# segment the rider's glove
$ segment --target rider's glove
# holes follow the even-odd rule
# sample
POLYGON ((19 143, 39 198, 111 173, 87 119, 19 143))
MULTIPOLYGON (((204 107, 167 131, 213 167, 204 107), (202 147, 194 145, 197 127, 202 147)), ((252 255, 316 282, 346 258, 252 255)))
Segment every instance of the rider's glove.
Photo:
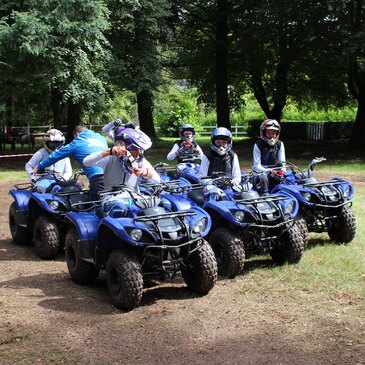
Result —
POLYGON ((113 125, 114 125, 114 129, 115 128, 119 127, 123 125, 123 121, 122 120, 118 118, 119 119, 114 120, 113 125))
POLYGON ((135 129, 135 124, 132 122, 128 122, 124 124, 124 127, 127 128, 135 129))
POLYGON ((44 174, 45 173, 45 169, 43 168, 38 168, 37 170, 37 174, 44 174))
POLYGON ((270 172, 268 176, 274 180, 281 182, 284 178, 285 172, 282 170, 274 170, 270 171, 270 172))

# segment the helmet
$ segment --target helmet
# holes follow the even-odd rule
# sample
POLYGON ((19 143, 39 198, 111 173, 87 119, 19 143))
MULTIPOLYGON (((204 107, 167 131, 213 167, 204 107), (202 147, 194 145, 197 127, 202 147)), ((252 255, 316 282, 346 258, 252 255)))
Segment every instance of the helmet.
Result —
POLYGON ((211 149, 215 152, 222 156, 228 153, 232 148, 232 135, 230 131, 227 128, 223 127, 218 127, 220 128, 215 128, 212 134, 211 139, 211 149), (220 146, 216 146, 215 142, 217 140, 220 139, 228 141, 228 143, 226 147, 220 146))
POLYGON ((191 124, 183 124, 181 128, 180 133, 181 139, 188 142, 192 142, 194 139, 195 133, 195 129, 193 125, 191 124), (192 132, 192 136, 190 137, 185 137, 183 133, 187 131, 192 132))
POLYGON ((273 146, 278 141, 281 129, 281 127, 278 121, 274 119, 268 119, 264 120, 260 127, 260 135, 262 139, 270 145, 273 146), (277 131, 277 133, 275 137, 268 139, 266 136, 266 130, 273 130, 277 131))
POLYGON ((47 149, 52 150, 52 151, 56 150, 60 148, 64 145, 65 141, 65 138, 62 132, 57 129, 49 129, 44 135, 44 143, 47 149))
POLYGON ((152 141, 145 133, 138 129, 126 128, 122 128, 115 137, 115 142, 122 141, 126 149, 130 151, 134 149, 139 149, 141 153, 141 157, 139 159, 143 159, 143 153, 152 146, 152 141))

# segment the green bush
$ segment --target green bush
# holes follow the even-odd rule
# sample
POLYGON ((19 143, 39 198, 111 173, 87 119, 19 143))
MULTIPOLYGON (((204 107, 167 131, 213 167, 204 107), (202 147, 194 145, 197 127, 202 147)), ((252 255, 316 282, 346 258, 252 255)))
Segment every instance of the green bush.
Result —
POLYGON ((202 113, 200 111, 197 102, 197 96, 195 90, 191 89, 184 89, 183 91, 175 90, 170 91, 168 96, 169 100, 169 103, 166 108, 155 115, 155 120, 159 134, 165 137, 177 137, 182 124, 193 124, 198 135, 201 130, 201 126, 200 122, 202 113))

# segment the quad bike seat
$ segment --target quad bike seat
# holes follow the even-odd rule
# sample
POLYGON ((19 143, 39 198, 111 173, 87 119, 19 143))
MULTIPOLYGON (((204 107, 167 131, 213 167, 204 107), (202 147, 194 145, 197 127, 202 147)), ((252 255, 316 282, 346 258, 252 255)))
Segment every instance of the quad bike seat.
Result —
POLYGON ((205 201, 203 188, 198 188, 200 189, 195 189, 188 192, 188 197, 200 206, 202 206, 203 205, 205 201))

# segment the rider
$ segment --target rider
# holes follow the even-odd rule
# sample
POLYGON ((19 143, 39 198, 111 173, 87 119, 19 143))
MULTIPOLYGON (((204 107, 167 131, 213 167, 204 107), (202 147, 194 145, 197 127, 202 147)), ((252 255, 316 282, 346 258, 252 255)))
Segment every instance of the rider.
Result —
POLYGON ((45 168, 66 157, 74 157, 79 162, 89 181, 89 199, 92 201, 99 200, 98 192, 104 189, 103 173, 103 169, 97 166, 89 167, 83 164, 83 159, 91 153, 103 150, 108 147, 107 143, 104 137, 82 125, 77 125, 73 131, 74 140, 60 149, 55 151, 44 160, 37 165, 38 172, 42 172, 45 168))
POLYGON ((256 142, 253 149, 253 165, 252 167, 253 171, 259 173, 256 177, 254 182, 259 193, 267 194, 274 186, 281 182, 284 177, 285 171, 285 152, 284 143, 279 139, 281 127, 278 121, 274 119, 265 119, 260 127, 260 137, 256 142), (268 166, 273 166, 269 171, 267 168, 268 166), (279 166, 276 170, 274 166, 279 166))
POLYGON ((200 177, 211 176, 220 173, 230 177, 239 184, 241 180, 241 172, 238 158, 236 154, 232 149, 232 134, 227 128, 219 127, 220 128, 215 128, 211 136, 210 150, 206 151, 201 160, 201 165, 199 175, 200 177))
POLYGON ((195 135, 195 127, 191 124, 183 124, 180 130, 180 140, 175 140, 173 147, 167 156, 167 160, 172 160, 177 157, 178 163, 183 162, 186 158, 193 157, 202 156, 203 152, 196 142, 194 141, 195 135))
MULTIPOLYGON (((37 177, 34 171, 35 167, 42 161, 46 159, 50 154, 59 149, 64 145, 65 138, 62 132, 57 129, 50 129, 45 133, 43 137, 44 141, 44 147, 37 151, 25 165, 25 169, 29 177, 33 182, 37 182, 37 177)), ((65 158, 61 160, 56 162, 48 167, 47 166, 47 171, 51 172, 64 181, 68 181, 72 176, 72 168, 71 163, 69 158, 65 158)), ((37 190, 40 191, 46 190, 51 184, 50 180, 46 181, 40 180, 37 184, 37 190)))
POLYGON ((115 140, 115 135, 117 132, 118 128, 122 127, 136 129, 136 128, 133 122, 123 122, 122 118, 117 118, 104 126, 101 131, 114 142, 115 140))
POLYGON ((151 147, 152 143, 150 139, 145 133, 140 130, 130 128, 120 127, 115 136, 115 145, 102 151, 95 152, 84 158, 83 162, 85 166, 99 166, 103 168, 104 174, 105 189, 110 190, 115 186, 122 185, 126 185, 133 188, 137 187, 138 177, 146 178, 152 182, 159 183, 161 178, 144 156, 144 152, 151 147))
MULTIPOLYGON (((85 158, 83 161, 86 166, 99 166, 103 168, 104 172, 105 189, 109 191, 116 187, 123 185, 135 189, 138 184, 138 178, 144 178, 153 183, 160 183, 160 177, 149 162, 144 157, 144 152, 151 147, 152 143, 150 139, 145 133, 138 129, 119 127, 115 134, 115 145, 100 152, 95 152, 85 158)), ((121 193, 117 196, 105 196, 103 203, 104 212, 117 216, 118 212, 124 212, 123 208, 128 200, 128 194, 121 193)))

